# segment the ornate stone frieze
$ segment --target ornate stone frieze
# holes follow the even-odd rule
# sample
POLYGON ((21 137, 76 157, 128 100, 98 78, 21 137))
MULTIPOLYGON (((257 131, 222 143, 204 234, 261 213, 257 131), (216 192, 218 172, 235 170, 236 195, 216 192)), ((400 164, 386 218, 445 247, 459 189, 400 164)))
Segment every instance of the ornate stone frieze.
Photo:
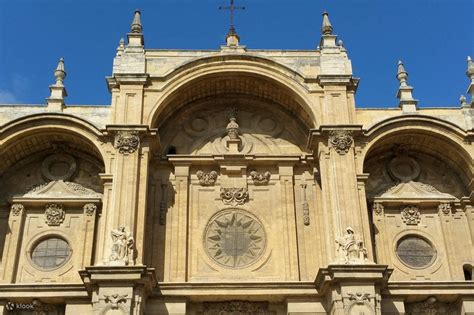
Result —
POLYGON ((139 134, 137 131, 118 131, 115 137, 114 146, 119 152, 120 153, 126 155, 134 153, 139 147, 140 143, 140 139, 139 134))
POLYGON ((18 216, 23 212, 25 208, 23 204, 20 204, 16 203, 11 205, 11 215, 14 216, 18 216))
POLYGON ((451 314, 455 314, 455 307, 448 303, 444 303, 440 302, 434 297, 430 297, 422 302, 414 303, 410 303, 406 305, 406 314, 417 315, 424 315, 451 314))
POLYGON ((111 295, 104 295, 104 300, 106 304, 110 305, 110 309, 115 310, 121 308, 121 304, 123 304, 127 303, 127 300, 128 294, 121 295, 117 294, 113 294, 111 295))
POLYGON ((257 314, 262 315, 273 314, 273 312, 269 312, 269 302, 255 302, 243 301, 233 300, 235 301, 215 302, 209 302, 203 303, 203 309, 206 315, 220 315, 224 313, 241 314, 257 314))
POLYGON ((133 261, 133 255, 134 239, 131 234, 132 233, 127 232, 125 226, 120 226, 119 228, 111 231, 112 243, 111 254, 109 257, 109 265, 128 265, 131 259, 133 261))
POLYGON ((302 201, 303 217, 303 221, 304 225, 309 226, 310 224, 309 205, 307 200, 306 191, 307 185, 305 184, 301 184, 302 192, 302 201))
POLYGON ((258 260, 263 253, 266 245, 266 236, 262 225, 257 218, 247 212, 235 209, 224 210, 212 218, 206 228, 204 240, 204 248, 211 259, 220 265, 229 268, 241 268, 251 264, 258 260))
POLYGON ((203 186, 213 186, 215 183, 217 179, 218 175, 216 171, 206 172, 204 172, 200 170, 199 169, 196 173, 196 175, 199 180, 200 185, 203 186))
POLYGON ((383 204, 378 202, 374 202, 372 205, 372 210, 375 215, 382 215, 384 211, 384 208, 383 204))
POLYGON ((356 238, 354 231, 351 227, 346 227, 345 234, 335 240, 337 244, 337 250, 338 258, 337 263, 348 264, 364 264, 368 263, 367 250, 364 246, 363 241, 356 238))
POLYGON ((93 203, 88 203, 83 206, 84 213, 88 216, 93 216, 95 213, 97 209, 97 206, 93 203))
POLYGON ((441 203, 438 207, 439 212, 443 213, 445 215, 450 215, 452 210, 450 203, 441 203))
POLYGON ((45 206, 45 222, 50 226, 58 226, 64 221, 65 217, 65 212, 61 204, 51 203, 45 206))
POLYGON ((248 201, 249 195, 248 189, 246 188, 221 188, 220 192, 220 196, 224 204, 231 205, 241 205, 248 201))
POLYGON ((255 185, 267 185, 269 182, 271 177, 271 173, 267 171, 265 172, 258 172, 254 170, 250 172, 250 177, 255 185))
POLYGON ((332 130, 329 134, 329 142, 332 147, 341 155, 343 155, 347 153, 352 145, 354 140, 353 139, 352 133, 351 131, 343 130, 332 130))
POLYGON ((402 220, 408 225, 417 225, 420 223, 421 219, 421 214, 417 206, 413 205, 409 205, 404 207, 403 207, 401 212, 402 220))

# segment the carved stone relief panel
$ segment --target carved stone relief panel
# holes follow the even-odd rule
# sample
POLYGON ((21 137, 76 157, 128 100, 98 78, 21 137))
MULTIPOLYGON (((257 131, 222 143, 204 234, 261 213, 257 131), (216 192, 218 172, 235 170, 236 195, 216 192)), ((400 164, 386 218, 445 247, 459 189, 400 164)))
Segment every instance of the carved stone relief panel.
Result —
POLYGON ((406 314, 409 315, 453 315, 460 313, 456 311, 455 305, 448 303, 444 303, 440 302, 434 297, 430 297, 424 301, 416 303, 410 303, 406 304, 406 314))
POLYGON ((262 172, 258 172, 254 170, 250 172, 250 177, 254 184, 255 185, 265 185, 269 183, 271 177, 271 173, 268 171, 262 172))
POLYGON ((205 172, 200 170, 199 169, 196 173, 196 175, 198 179, 201 186, 213 186, 215 183, 217 179, 218 175, 216 171, 205 172))
POLYGON ((329 143, 335 150, 335 151, 341 155, 347 154, 354 141, 351 131, 341 130, 334 130, 329 132, 329 143))
POLYGON ((235 301, 215 302, 207 302, 203 303, 203 311, 202 315, 273 315, 276 313, 269 310, 269 302, 254 302, 234 300, 235 301))
POLYGON ((224 204, 229 205, 242 205, 247 202, 249 197, 249 193, 247 188, 221 188, 220 192, 220 196, 224 204))
POLYGON ((126 155, 134 153, 139 147, 140 145, 140 140, 139 133, 136 131, 119 131, 115 136, 114 142, 114 146, 118 151, 121 154, 126 155))
POLYGON ((409 205, 404 207, 403 207, 401 212, 402 220, 408 225, 417 225, 420 223, 421 219, 421 214, 417 206, 413 205, 409 205))
POLYGON ((266 247, 266 235, 262 224, 256 217, 249 213, 238 209, 227 209, 218 213, 209 221, 204 234, 204 247, 207 254, 213 261, 222 266, 228 268, 243 268, 257 261, 262 255, 266 247))
POLYGON ((45 222, 50 226, 58 226, 64 221, 65 217, 65 212, 62 205, 54 203, 50 203, 52 204, 47 204, 45 207, 45 222))

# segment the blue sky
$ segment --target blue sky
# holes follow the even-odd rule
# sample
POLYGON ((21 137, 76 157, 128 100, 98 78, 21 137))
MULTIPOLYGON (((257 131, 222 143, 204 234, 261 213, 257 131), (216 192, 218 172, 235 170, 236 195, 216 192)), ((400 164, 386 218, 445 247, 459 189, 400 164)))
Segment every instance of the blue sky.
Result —
MULTIPOLYGON (((247 0, 236 0, 236 4, 246 6, 246 11, 237 13, 236 26, 242 43, 249 48, 288 49, 315 49, 320 40, 321 11, 328 10, 335 32, 344 42, 353 64, 354 74, 362 79, 355 99, 358 107, 397 107, 396 91, 399 84, 395 76, 397 60, 402 59, 409 74, 409 84, 415 87, 414 94, 422 107, 445 106, 458 106, 460 94, 464 94, 469 83, 465 75, 467 55, 474 55, 474 0, 247 0)), ((120 38, 125 36, 129 29, 134 9, 141 8, 146 47, 172 49, 216 49, 223 43, 228 27, 228 14, 218 10, 219 5, 226 5, 230 0, 75 0, 0 0, 0 103, 19 103, 42 104, 49 95, 48 86, 54 82, 53 71, 60 56, 65 57, 67 76, 65 83, 69 96, 65 102, 69 104, 111 104, 104 77, 111 74, 113 57, 120 38)))

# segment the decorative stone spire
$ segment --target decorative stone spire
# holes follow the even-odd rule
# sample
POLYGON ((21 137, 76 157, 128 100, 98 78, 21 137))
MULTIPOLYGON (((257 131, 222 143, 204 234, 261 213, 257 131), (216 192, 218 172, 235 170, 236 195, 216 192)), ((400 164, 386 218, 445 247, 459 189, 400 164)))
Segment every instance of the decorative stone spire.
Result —
POLYGON ((338 48, 340 47, 336 44, 336 40, 337 36, 333 34, 333 28, 330 22, 328 11, 327 13, 326 11, 322 13, 323 19, 322 23, 321 32, 322 35, 319 47, 323 50, 328 48, 331 49, 338 48))
POLYGON ((241 142, 241 140, 239 136, 240 131, 239 126, 237 122, 237 111, 235 108, 231 108, 228 113, 229 117, 229 122, 226 127, 227 135, 228 136, 227 145, 228 148, 230 153, 238 153, 240 148, 241 142))
POLYGON ((141 33, 143 32, 143 28, 141 24, 140 17, 141 14, 140 10, 136 9, 134 13, 134 18, 131 27, 131 33, 141 33))
POLYGON ((474 106, 474 63, 470 56, 468 56, 467 59, 467 69, 466 74, 469 79, 470 79, 470 83, 467 90, 467 93, 471 95, 471 106, 474 106))
POLYGON ((328 12, 325 11, 322 13, 323 19, 321 31, 322 35, 332 35, 333 33, 333 28, 330 22, 328 12))
POLYGON ((397 94, 397 98, 399 99, 399 105, 402 109, 403 113, 411 113, 416 112, 417 106, 417 100, 413 98, 413 93, 414 88, 408 85, 407 82, 408 74, 405 69, 404 64, 399 60, 396 78, 399 80, 400 84, 397 94))
POLYGON ((124 38, 121 38, 119 42, 119 46, 117 48, 117 56, 123 55, 122 54, 125 49, 125 43, 124 38))
POLYGON ((141 18, 141 12, 137 9, 134 13, 134 17, 131 25, 131 29, 130 33, 127 34, 128 40, 128 47, 132 48, 128 50, 132 51, 136 50, 140 52, 143 50, 144 43, 143 28, 142 26, 140 16, 141 18))
POLYGON ((67 95, 67 93, 63 83, 67 75, 65 71, 64 58, 60 58, 54 74, 56 80, 55 84, 49 86, 50 91, 51 93, 50 97, 46 99, 48 108, 49 109, 57 111, 61 111, 64 107, 65 103, 64 104, 64 99, 67 95))

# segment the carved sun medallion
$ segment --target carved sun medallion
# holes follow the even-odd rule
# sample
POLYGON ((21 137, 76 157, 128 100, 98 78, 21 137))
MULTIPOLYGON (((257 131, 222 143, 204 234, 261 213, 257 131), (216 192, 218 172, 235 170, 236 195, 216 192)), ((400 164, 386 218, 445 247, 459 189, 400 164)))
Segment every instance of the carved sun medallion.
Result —
POLYGON ((236 209, 228 209, 220 212, 210 220, 204 235, 204 246, 207 253, 212 260, 221 265, 228 268, 243 268, 257 261, 262 255, 265 249, 266 243, 266 239, 265 232, 261 223, 252 214, 236 209))

